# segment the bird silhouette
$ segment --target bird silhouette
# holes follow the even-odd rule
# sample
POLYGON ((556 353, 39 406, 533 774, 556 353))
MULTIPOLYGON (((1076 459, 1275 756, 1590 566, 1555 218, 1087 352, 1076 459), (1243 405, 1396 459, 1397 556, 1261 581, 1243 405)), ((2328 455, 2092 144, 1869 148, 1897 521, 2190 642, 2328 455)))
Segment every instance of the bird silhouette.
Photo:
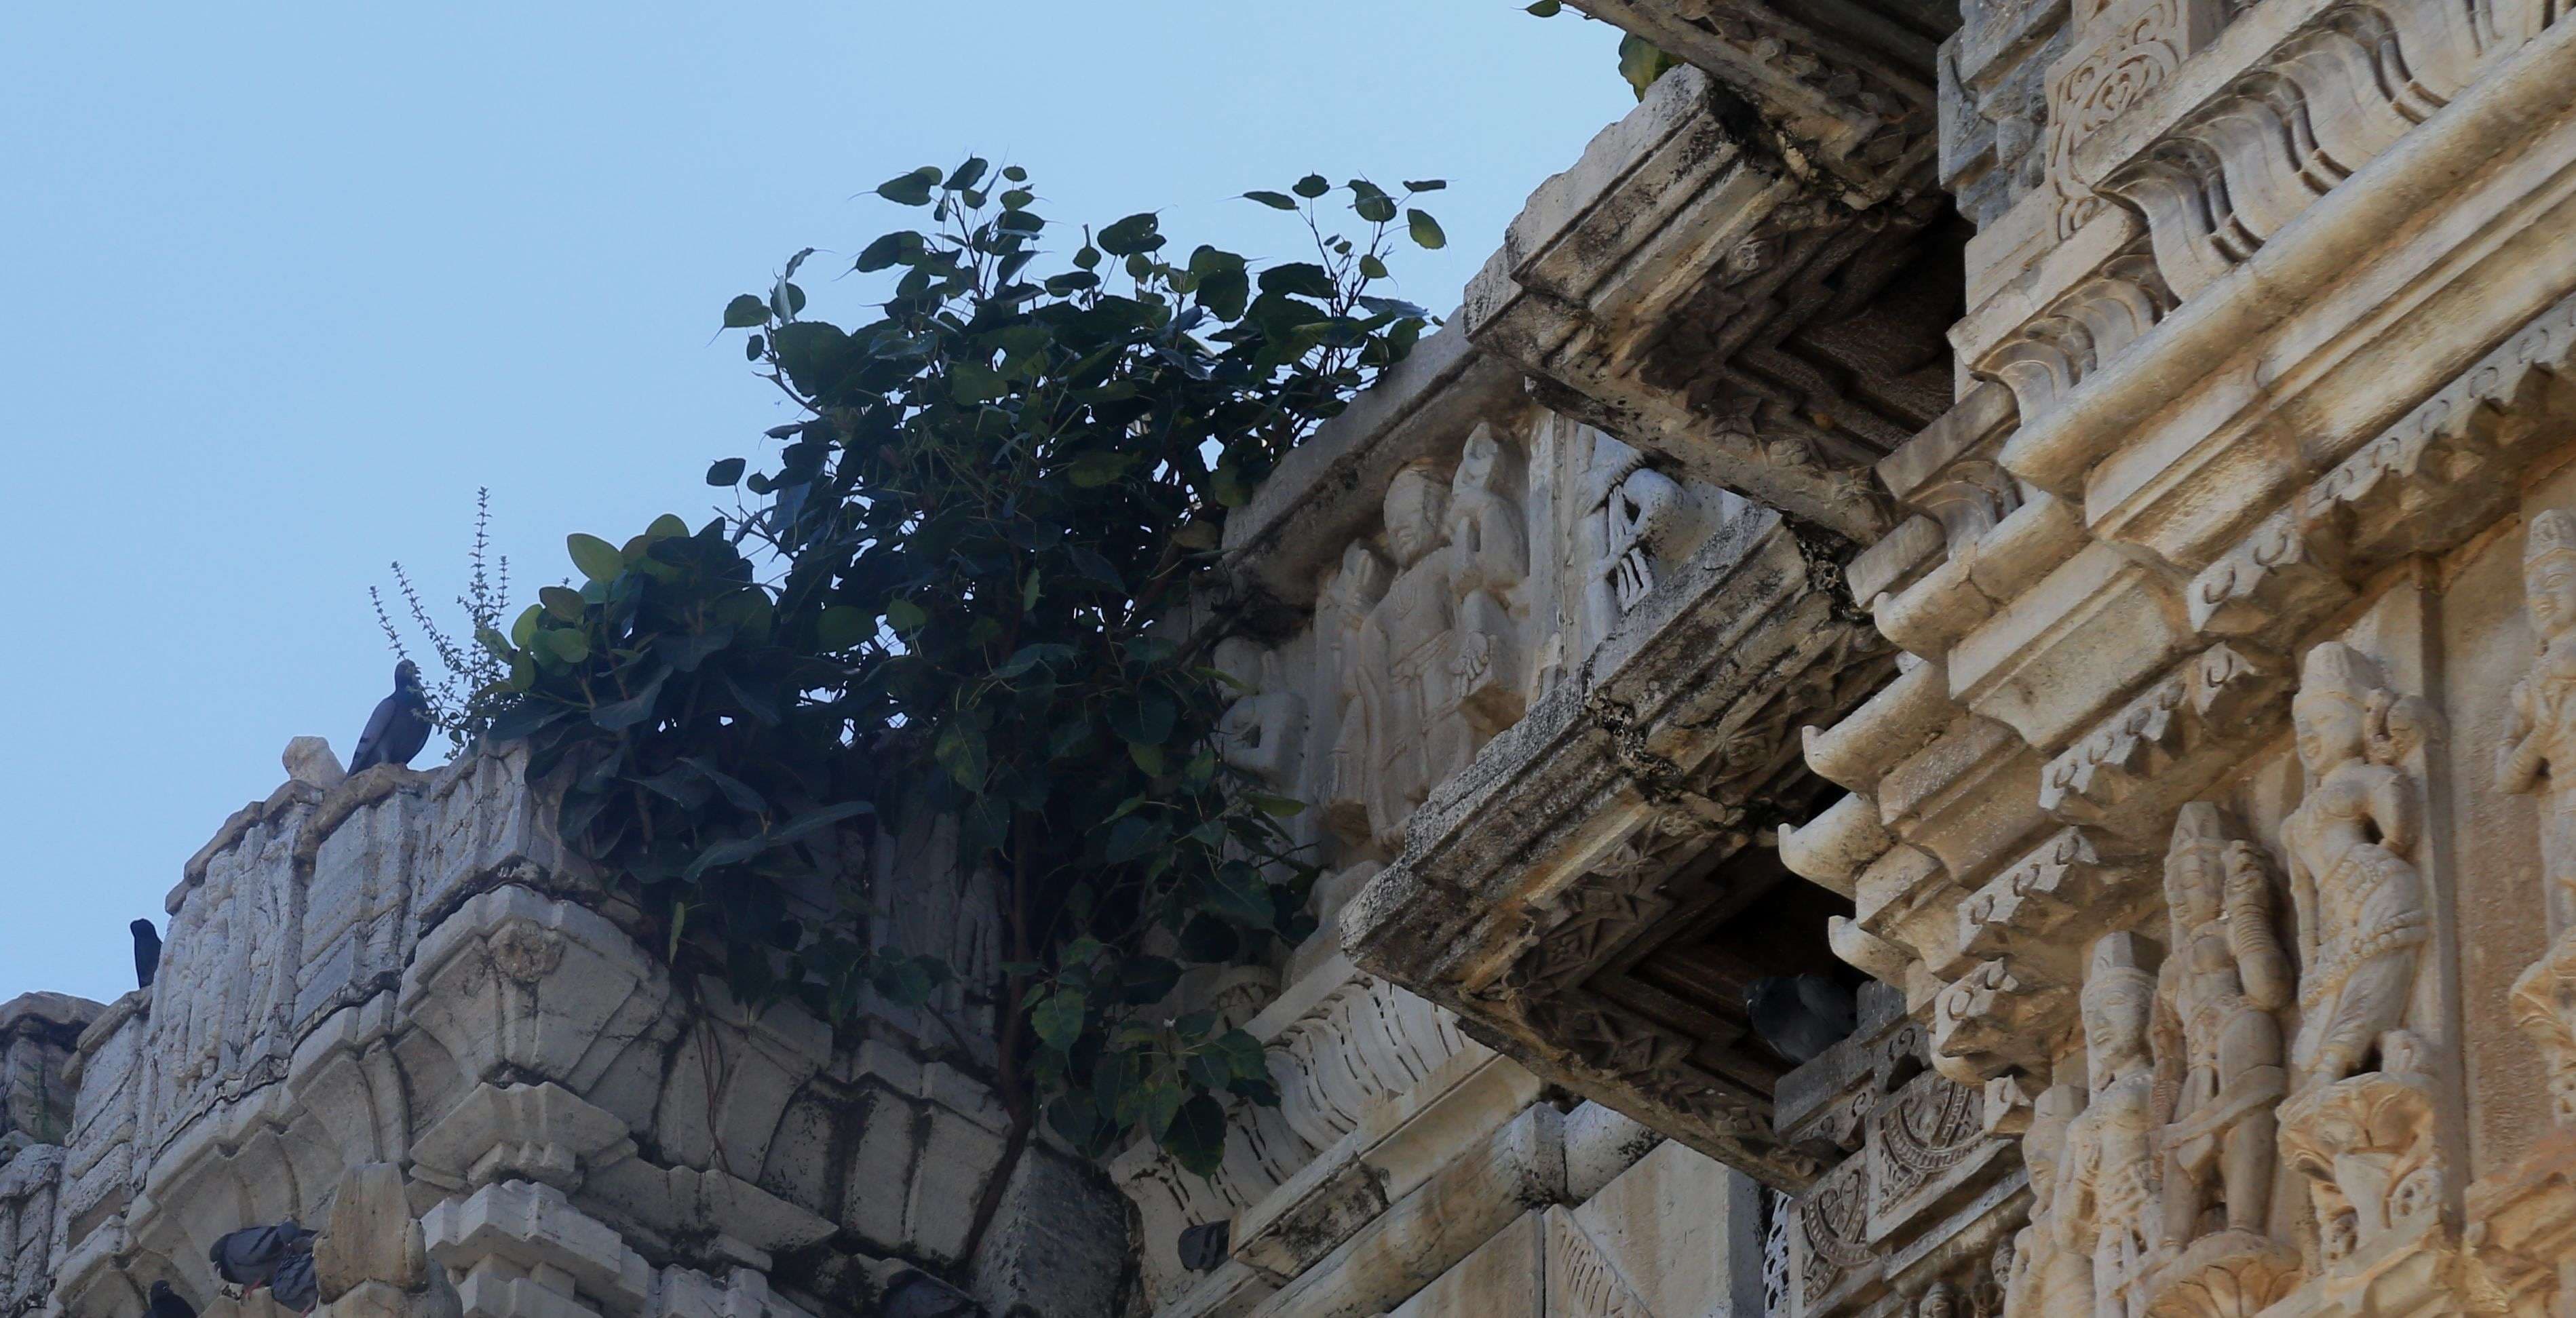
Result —
POLYGON ((1201 1273, 1212 1271, 1227 1260, 1230 1243, 1231 1219, 1219 1219, 1186 1227, 1178 1237, 1178 1253, 1183 1266, 1192 1272, 1201 1273))
POLYGON ((408 659, 399 662, 395 671, 395 691, 377 704, 357 744, 347 772, 352 775, 383 762, 407 766, 426 744, 432 725, 418 667, 408 659))
POLYGON ((148 1289, 147 1318, 197 1318, 198 1311, 188 1301, 176 1294, 166 1281, 154 1281, 148 1289))
POLYGON ((135 970, 139 988, 148 988, 154 983, 163 948, 162 941, 153 923, 147 919, 135 919, 129 926, 132 937, 135 970))
POLYGON ((1788 1061, 1804 1064, 1853 1032, 1857 1025, 1857 1004, 1852 990, 1822 975, 1804 974, 1792 977, 1773 976, 1756 979, 1748 988, 1745 1005, 1755 1034, 1788 1061))

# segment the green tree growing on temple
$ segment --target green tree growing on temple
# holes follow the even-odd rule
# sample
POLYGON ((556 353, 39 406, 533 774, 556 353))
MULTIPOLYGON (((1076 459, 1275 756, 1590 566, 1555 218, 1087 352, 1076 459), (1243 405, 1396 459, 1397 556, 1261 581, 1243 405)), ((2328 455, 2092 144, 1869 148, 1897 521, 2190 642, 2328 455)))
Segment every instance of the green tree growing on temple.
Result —
POLYGON ((954 825, 957 873, 991 884, 1003 944, 1000 970, 965 993, 991 1008, 1014 1158, 1042 1119, 1077 1148, 1101 1155, 1139 1129, 1203 1174, 1221 1157, 1226 1096, 1276 1103, 1260 1045, 1207 1012, 1157 1014, 1188 967, 1250 963, 1312 932, 1305 897, 1314 872, 1281 825, 1305 806, 1261 792, 1223 761, 1216 728, 1239 690, 1209 659, 1220 630, 1192 607, 1209 597, 1223 520, 1286 452, 1413 346, 1430 321, 1422 308, 1376 294, 1396 245, 1445 243, 1439 224, 1413 202, 1442 184, 1305 180, 1248 199, 1305 219, 1315 259, 1263 266, 1209 245, 1181 251, 1148 213, 1061 238, 1056 264, 1040 272, 1051 228, 1024 171, 976 160, 897 176, 876 191, 922 220, 867 244, 854 268, 891 285, 874 318, 846 326, 809 315, 800 251, 766 292, 736 297, 723 313, 758 372, 798 408, 773 461, 719 460, 706 480, 740 492, 738 510, 695 527, 668 516, 625 543, 572 536, 581 585, 550 587, 508 630, 480 637, 506 669, 497 736, 529 739, 533 771, 564 782, 563 836, 629 880, 677 959, 715 957, 745 999, 798 998, 835 1022, 851 1017, 868 987, 897 1004, 924 1004, 960 971, 936 959, 874 951, 864 934, 871 896, 844 860, 843 836, 871 819, 892 831, 935 818, 954 825), (1327 217, 1346 206, 1358 225, 1341 237, 1327 217))

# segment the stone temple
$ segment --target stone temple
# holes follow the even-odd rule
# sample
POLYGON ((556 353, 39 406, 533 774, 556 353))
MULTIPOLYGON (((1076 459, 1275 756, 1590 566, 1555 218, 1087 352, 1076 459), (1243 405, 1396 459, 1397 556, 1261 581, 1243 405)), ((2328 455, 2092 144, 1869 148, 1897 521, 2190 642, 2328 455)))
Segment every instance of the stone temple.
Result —
MULTIPOLYGON (((863 1313, 1258 1318, 2205 1318, 2576 1314, 2576 138, 2576 20, 2548 0, 1575 0, 1684 62, 1532 197, 1449 327, 1284 465, 1226 527, 1233 605, 1252 624, 1223 660, 1257 689, 1228 718, 1234 762, 1314 806, 1296 825, 1331 859, 1319 936, 1283 962, 1186 987, 1267 1042, 1283 1105, 1237 1111, 1222 1171, 1203 1181, 1141 1146, 1098 1168, 1039 1144, 999 1186, 1003 1124, 975 1054, 883 1003, 863 1042, 675 980, 600 877, 563 851, 510 753, 346 777, 317 745, 184 866, 159 983, 106 1006, 42 993, 0 1005, 0 1318, 138 1318, 157 1280, 214 1318, 274 1307, 217 1294, 203 1260, 216 1233, 291 1215, 314 1227, 325 1308, 371 1318, 832 1318, 863 1313), (1836 976, 1859 992, 1858 1032, 1796 1066, 1753 1033, 1747 985, 1794 973, 1836 976), (964 1236, 988 1190, 1000 1211, 971 1257, 964 1236)), ((972 961, 989 932, 929 864, 937 839, 879 836, 860 861, 905 903, 882 939, 972 961)))

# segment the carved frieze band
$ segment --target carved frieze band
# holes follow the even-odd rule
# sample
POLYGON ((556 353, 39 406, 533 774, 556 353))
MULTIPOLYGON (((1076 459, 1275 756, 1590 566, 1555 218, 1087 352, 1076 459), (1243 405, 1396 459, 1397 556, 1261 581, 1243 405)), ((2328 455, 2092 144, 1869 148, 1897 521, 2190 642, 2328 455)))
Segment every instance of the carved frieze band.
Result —
POLYGON ((2461 543, 2504 511, 2513 496, 2512 475, 2545 436, 2550 419, 2576 414, 2576 380, 2569 379, 2576 356, 2576 297, 2558 303, 2410 413, 2334 466, 2194 579, 2189 592, 2190 621, 2201 632, 2277 643, 2354 598, 2354 583, 2373 570, 2408 554, 2441 552, 2461 543))

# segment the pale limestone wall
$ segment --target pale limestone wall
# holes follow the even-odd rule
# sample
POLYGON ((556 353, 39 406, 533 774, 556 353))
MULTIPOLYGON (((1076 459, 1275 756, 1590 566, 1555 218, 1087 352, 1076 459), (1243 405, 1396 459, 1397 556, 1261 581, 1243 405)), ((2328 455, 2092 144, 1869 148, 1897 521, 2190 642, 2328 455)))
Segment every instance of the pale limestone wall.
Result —
POLYGON ((1554 1315, 1615 1303, 1644 1314, 1758 1311, 1760 1230, 1750 1182, 1602 1107, 1553 1096, 1526 1068, 1463 1035, 1452 1012, 1360 970, 1337 950, 1339 908, 1403 847, 1410 816, 1528 707, 1579 676, 1605 639, 1710 538, 1747 512, 1740 497, 1674 476, 1595 429, 1527 403, 1515 374, 1481 357, 1450 332, 1426 341, 1416 359, 1290 459, 1227 531, 1233 575, 1273 630, 1267 642, 1229 641, 1222 657, 1253 689, 1233 717, 1233 759, 1280 791, 1317 804, 1292 825, 1332 870, 1317 887, 1318 934, 1269 975, 1251 971, 1199 989, 1269 1045, 1280 1108, 1239 1107, 1224 1170, 1202 1182, 1143 1144, 1116 1160, 1113 1173, 1138 1210, 1146 1311, 1168 1315, 1457 1314, 1517 1303, 1554 1315), (1180 1233, 1212 1222, 1227 1229, 1227 1258, 1202 1276, 1182 1266, 1180 1233), (1692 1225, 1668 1240, 1649 1219, 1684 1202, 1692 1225), (1448 680, 1472 646, 1485 668, 1464 682, 1448 680), (1667 1277, 1663 1256, 1689 1261, 1667 1277))
POLYGON ((2565 192, 2576 37, 2550 4, 2077 3, 1974 9, 1946 51, 1969 81, 2043 86, 2039 152, 2012 196, 1973 173, 2001 160, 1997 124, 1945 120, 1945 167, 1979 189, 1959 349, 1960 405, 1878 468, 1899 503, 1942 532, 1864 602, 1904 657, 1901 679, 1809 742, 1810 764, 1851 793, 1798 831, 1791 864, 1855 898, 1837 950, 1905 994, 1941 1083, 1978 1096, 1982 1137, 2018 1156, 2017 1192, 1933 1235, 1999 1250, 1882 1248, 1872 1214, 1825 1212, 1882 1151, 1876 1134, 1802 1202, 1807 1254, 1847 1256, 1849 1286, 1815 1293, 1805 1313, 1881 1313, 1994 1303, 2007 1313, 2558 1313, 2576 1228, 2564 1181, 2570 1045, 2566 803, 2555 794, 2556 650, 2571 572, 2576 315, 2565 192))
MULTIPOLYGON (((1002 1161, 1004 1114, 978 1076, 885 1023, 841 1037, 790 1005, 749 1014, 710 979, 683 985, 635 931, 634 913, 560 848, 543 795, 522 782, 518 754, 473 755, 430 774, 383 767, 344 781, 333 766, 289 754, 302 776, 234 816, 171 895, 168 945, 156 984, 97 1011, 56 1071, 21 1058, 24 1030, 10 1035, 14 1076, 69 1076, 50 1105, 12 1099, 13 1123, 56 1112, 52 1143, 16 1149, 0 1173, 0 1275, 9 1313, 134 1316, 150 1282, 165 1280, 207 1314, 230 1315, 202 1261, 218 1234, 290 1216, 319 1227, 353 1213, 370 1226, 325 1233, 324 1291, 350 1313, 618 1316, 851 1313, 891 1287, 964 1289, 996 1313, 1020 1303, 1048 1316, 1114 1313, 1128 1279, 1126 1215, 1099 1174, 1040 1144, 1022 1161, 978 1257, 963 1257, 975 1201, 1002 1161)), ((875 870, 893 894, 939 879, 896 860, 875 870)))

